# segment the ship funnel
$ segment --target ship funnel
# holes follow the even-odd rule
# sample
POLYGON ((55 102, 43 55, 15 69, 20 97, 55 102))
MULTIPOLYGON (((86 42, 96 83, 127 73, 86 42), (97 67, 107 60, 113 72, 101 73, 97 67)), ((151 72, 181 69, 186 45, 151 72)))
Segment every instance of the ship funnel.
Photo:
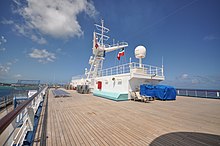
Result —
POLYGON ((141 46, 137 46, 135 49, 135 57, 139 59, 139 66, 141 69, 142 65, 142 58, 145 58, 146 54, 146 48, 145 47, 140 45, 141 46))

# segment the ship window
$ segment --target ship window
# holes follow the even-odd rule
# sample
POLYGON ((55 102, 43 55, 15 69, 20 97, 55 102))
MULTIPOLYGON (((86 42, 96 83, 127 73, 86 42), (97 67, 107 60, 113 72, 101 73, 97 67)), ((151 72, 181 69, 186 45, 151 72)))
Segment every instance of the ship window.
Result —
POLYGON ((120 79, 117 80, 118 84, 118 85, 122 85, 122 80, 120 79))

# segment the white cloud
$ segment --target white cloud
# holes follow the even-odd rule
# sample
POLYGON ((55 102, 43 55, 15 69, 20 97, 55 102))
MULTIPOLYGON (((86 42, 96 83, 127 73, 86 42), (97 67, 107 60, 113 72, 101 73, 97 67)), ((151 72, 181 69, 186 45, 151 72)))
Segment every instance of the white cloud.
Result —
POLYGON ((35 35, 31 35, 31 39, 39 44, 46 44, 47 42, 45 38, 41 37, 40 38, 35 35))
POLYGON ((46 49, 33 49, 33 50, 30 54, 29 52, 29 57, 36 59, 38 59, 38 62, 43 63, 54 62, 54 61, 56 58, 55 54, 47 51, 46 49))
POLYGON ((5 51, 7 49, 5 48, 0 48, 0 51, 5 51))
POLYGON ((13 63, 14 65, 17 61, 18 63, 18 59, 14 59, 14 60, 7 62, 4 64, 0 64, 0 79, 3 80, 1 79, 5 80, 3 79, 9 78, 10 74, 9 76, 10 72, 10 71, 13 66, 13 63))
POLYGON ((3 75, 8 73, 10 69, 10 66, 6 65, 1 65, 0 63, 0 75, 3 75))
POLYGON ((3 36, 1 36, 1 41, 2 43, 6 43, 7 41, 5 37, 3 36))
POLYGON ((213 35, 207 35, 209 36, 205 36, 203 39, 203 40, 208 41, 216 40, 220 39, 220 37, 217 37, 213 35))
POLYGON ((19 7, 18 8, 16 12, 24 18, 24 19, 25 24, 21 25, 16 24, 15 27, 18 32, 22 34, 26 33, 32 31, 30 32, 36 31, 42 34, 46 34, 56 38, 66 38, 71 37, 80 36, 84 33, 83 32, 79 23, 77 20, 77 15, 78 15, 83 12, 84 12, 91 17, 94 17, 97 13, 97 12, 92 1, 82 0, 31 0, 27 0, 27 4, 24 6, 21 5, 22 1, 15 0, 15 4, 19 7))
POLYGON ((183 74, 179 77, 182 79, 186 79, 190 76, 187 74, 183 74))
POLYGON ((0 51, 5 51, 7 49, 3 47, 1 47, 1 46, 8 41, 7 40, 4 36, 1 36, 0 41, 0 51))
POLYGON ((56 52, 61 52, 62 50, 63 49, 60 48, 56 49, 56 52))
POLYGON ((18 62, 18 58, 17 60, 16 58, 12 60, 7 62, 6 65, 9 66, 10 66, 18 62))
POLYGON ((185 74, 181 74, 183 75, 177 76, 174 80, 170 80, 168 79, 164 81, 163 80, 163 84, 166 84, 174 86, 177 88, 181 88, 202 89, 219 89, 220 87, 220 76, 218 75, 211 75, 213 76, 207 75, 195 75, 187 74, 187 77, 185 79, 181 78, 185 74))
POLYGON ((16 24, 15 23, 13 30, 13 31, 17 32, 22 35, 28 37, 30 32, 28 29, 28 27, 27 27, 23 25, 24 26, 16 24))
POLYGON ((7 20, 5 19, 0 22, 3 24, 10 24, 8 25, 13 24, 14 24, 14 21, 10 20, 7 20))
POLYGON ((196 78, 194 78, 191 80, 192 84, 199 84, 201 82, 196 78))
POLYGON ((14 75, 14 78, 21 78, 23 76, 21 74, 18 74, 14 75))
POLYGON ((0 41, 0 45, 7 42, 7 39, 3 36, 1 36, 0 41))
POLYGON ((66 51, 65 53, 64 49, 60 48, 57 48, 56 51, 57 54, 66 55, 66 51))
POLYGON ((206 76, 194 75, 187 74, 184 74, 180 75, 180 76, 176 78, 176 82, 187 85, 192 85, 190 86, 194 85, 205 84, 210 84, 214 85, 215 84, 219 84, 218 81, 219 83, 219 79, 217 79, 217 77, 206 76))
POLYGON ((16 63, 20 60, 16 58, 12 61, 12 63, 16 63))
POLYGON ((7 62, 6 65, 11 66, 12 64, 12 62, 7 62))

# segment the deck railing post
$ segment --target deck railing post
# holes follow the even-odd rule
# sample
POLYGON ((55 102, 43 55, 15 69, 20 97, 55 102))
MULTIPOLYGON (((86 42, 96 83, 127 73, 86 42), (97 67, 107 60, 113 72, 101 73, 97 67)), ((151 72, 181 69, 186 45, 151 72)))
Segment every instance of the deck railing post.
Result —
POLYGON ((217 94, 217 97, 219 97, 219 92, 215 93, 217 94))
POLYGON ((6 103, 6 95, 4 98, 4 103, 6 105, 4 105, 6 109, 7 104, 6 103))
POLYGON ((29 127, 27 127, 31 130, 29 131, 33 131, 34 121, 34 109, 30 107, 27 108, 28 116, 29 121, 28 119, 29 125, 29 127))
POLYGON ((195 95, 197 98, 197 91, 195 89, 195 95))
POLYGON ((122 67, 122 72, 124 75, 124 64, 122 67))

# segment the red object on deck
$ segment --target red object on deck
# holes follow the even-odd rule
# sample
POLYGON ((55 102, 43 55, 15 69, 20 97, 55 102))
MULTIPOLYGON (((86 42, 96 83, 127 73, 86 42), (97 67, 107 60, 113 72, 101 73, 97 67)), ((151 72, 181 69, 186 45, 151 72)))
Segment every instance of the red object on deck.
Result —
POLYGON ((100 81, 96 82, 98 83, 98 89, 101 90, 102 88, 102 82, 100 81))

